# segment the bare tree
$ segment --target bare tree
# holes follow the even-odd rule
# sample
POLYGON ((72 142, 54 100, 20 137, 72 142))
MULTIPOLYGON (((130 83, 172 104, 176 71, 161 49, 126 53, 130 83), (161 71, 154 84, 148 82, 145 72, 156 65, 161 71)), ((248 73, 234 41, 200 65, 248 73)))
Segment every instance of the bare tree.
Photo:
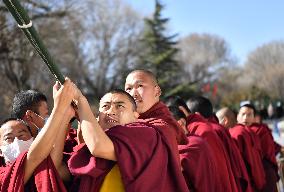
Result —
MULTIPOLYGON (((23 0, 21 2, 27 10, 36 27, 52 55, 55 59, 63 73, 75 81, 87 96, 94 98, 98 98, 107 90, 114 87, 122 87, 125 75, 134 65, 136 61, 139 50, 140 52, 138 39, 143 27, 143 20, 133 9, 119 0, 84 0, 78 3, 72 0, 23 0)), ((0 64, 1 85, 0 89, 1 97, 1 102, 5 102, 3 114, 7 114, 10 107, 11 100, 16 92, 23 89, 38 89, 51 97, 51 88, 54 79, 48 70, 22 33, 11 16, 5 8, 2 2, 0 2, 0 64)))
POLYGON ((185 72, 185 81, 192 84, 197 83, 202 83, 215 80, 218 76, 218 70, 226 66, 231 63, 232 59, 230 54, 230 50, 225 40, 218 36, 209 34, 192 34, 188 36, 181 39, 179 43, 180 52, 179 59, 185 72))
POLYGON ((81 68, 82 79, 84 80, 82 84, 89 88, 88 93, 96 97, 100 97, 107 90, 114 87, 121 87, 123 82, 125 73, 131 68, 136 60, 138 53, 138 46, 139 42, 138 39, 143 27, 143 22, 140 16, 130 7, 124 4, 119 0, 99 0, 95 1, 91 0, 86 0, 84 4, 80 4, 85 7, 79 8, 83 13, 76 19, 80 19, 84 27, 84 33, 79 37, 82 51, 83 66, 81 68))
MULTIPOLYGON (((44 69, 43 61, 41 61, 22 32, 17 26, 16 23, 10 14, 5 8, 2 2, 0 2, 0 61, 1 89, 0 87, 2 103, 4 102, 1 116, 3 115, 8 116, 12 98, 17 91, 24 89, 39 89, 46 93, 46 85, 50 86, 43 81, 38 81, 35 79, 44 79, 43 77, 50 76, 43 73, 42 69, 44 69)), ((26 0, 21 2, 27 10, 36 27, 41 31, 38 23, 44 21, 45 26, 44 27, 46 31, 50 31, 50 29, 54 29, 54 25, 50 25, 52 19, 56 18, 57 19, 62 18, 67 15, 72 1, 62 1, 64 0, 57 1, 53 0, 47 1, 38 1, 26 0)), ((43 39, 48 42, 48 38, 43 35, 43 39)), ((54 36, 59 35, 59 33, 53 33, 54 36)), ((49 91, 50 96, 51 91, 49 91)))
POLYGON ((243 71, 245 82, 249 87, 253 85, 270 93, 271 97, 278 98, 284 98, 284 83, 283 85, 284 77, 284 41, 274 41, 276 42, 271 42, 260 47, 250 53, 244 67, 244 71, 243 71))

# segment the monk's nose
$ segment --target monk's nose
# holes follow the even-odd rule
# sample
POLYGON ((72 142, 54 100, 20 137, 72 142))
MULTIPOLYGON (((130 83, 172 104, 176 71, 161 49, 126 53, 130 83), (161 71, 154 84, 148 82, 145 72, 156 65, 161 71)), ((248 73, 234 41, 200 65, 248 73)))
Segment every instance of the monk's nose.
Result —
POLYGON ((108 113, 107 111, 108 115, 115 115, 116 114, 116 110, 114 106, 111 106, 108 111, 108 113))
POLYGON ((139 95, 138 91, 135 89, 133 89, 133 93, 131 95, 132 97, 137 98, 139 95))

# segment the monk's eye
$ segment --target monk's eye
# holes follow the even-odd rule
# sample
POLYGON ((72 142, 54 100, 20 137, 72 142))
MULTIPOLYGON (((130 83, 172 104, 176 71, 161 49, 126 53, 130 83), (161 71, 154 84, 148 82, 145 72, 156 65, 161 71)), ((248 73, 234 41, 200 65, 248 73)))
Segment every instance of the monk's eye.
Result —
POLYGON ((6 137, 5 140, 5 141, 9 143, 13 142, 14 138, 10 137, 6 137))
POLYGON ((21 134, 23 135, 19 135, 18 138, 18 139, 22 140, 26 138, 26 134, 21 134))
POLYGON ((121 108, 125 108, 124 105, 120 104, 116 107, 121 108))
POLYGON ((105 109, 109 108, 108 107, 108 105, 104 105, 100 108, 105 109))
POLYGON ((139 84, 138 87, 139 88, 143 87, 143 85, 141 84, 139 84))
POLYGON ((130 87, 128 87, 124 90, 128 92, 131 91, 132 88, 130 87))

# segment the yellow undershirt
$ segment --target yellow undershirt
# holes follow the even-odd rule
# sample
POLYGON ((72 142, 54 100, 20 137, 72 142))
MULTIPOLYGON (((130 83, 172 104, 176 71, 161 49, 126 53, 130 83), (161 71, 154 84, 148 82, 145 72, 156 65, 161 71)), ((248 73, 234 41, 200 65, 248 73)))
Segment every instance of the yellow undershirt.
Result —
POLYGON ((104 180, 100 189, 100 192, 125 192, 125 191, 121 177, 121 175, 118 167, 117 164, 116 164, 106 176, 104 180))

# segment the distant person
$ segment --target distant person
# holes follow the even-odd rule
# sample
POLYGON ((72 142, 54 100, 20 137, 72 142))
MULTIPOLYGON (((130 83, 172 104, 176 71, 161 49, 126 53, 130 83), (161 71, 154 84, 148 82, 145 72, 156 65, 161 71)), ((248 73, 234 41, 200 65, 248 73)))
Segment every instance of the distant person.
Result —
POLYGON ((192 113, 185 103, 181 98, 171 97, 173 98, 167 98, 167 104, 170 105, 176 106, 183 111, 186 116, 186 123, 188 134, 194 135, 198 135, 208 143, 211 149, 213 156, 214 160, 212 161, 218 162, 216 166, 217 166, 218 173, 216 175, 216 181, 218 181, 215 186, 217 191, 236 191, 237 189, 234 181, 231 186, 230 181, 233 177, 231 169, 227 167, 227 163, 229 163, 228 155, 226 154, 226 150, 223 145, 222 142, 207 120, 200 115, 196 113, 192 113))
POLYGON ((262 153, 260 141, 258 137, 253 131, 248 128, 249 121, 254 121, 254 116, 252 110, 246 110, 245 106, 251 104, 244 104, 239 110, 237 118, 239 122, 233 128, 229 129, 231 136, 235 141, 237 145, 246 164, 252 187, 256 191, 261 191, 265 184, 265 174, 262 162, 262 153))
POLYGON ((268 107, 267 108, 267 112, 269 120, 270 119, 274 119, 276 116, 274 107, 272 103, 269 103, 268 107))
POLYGON ((187 103, 190 110, 194 113, 199 114, 206 119, 222 141, 227 153, 225 154, 228 158, 229 162, 227 164, 228 171, 231 171, 233 176, 229 177, 230 178, 230 182, 236 185, 237 191, 252 191, 246 168, 239 150, 230 136, 229 131, 219 123, 217 118, 213 112, 213 105, 209 99, 202 96, 196 96, 190 98, 187 103))
POLYGON ((207 142, 197 135, 189 134, 186 128, 186 117, 184 113, 176 106, 168 106, 171 112, 180 125, 187 135, 188 141, 187 145, 179 145, 179 151, 181 162, 182 167, 182 171, 187 183, 188 187, 190 191, 203 192, 209 192, 218 191, 218 186, 215 185, 218 184, 218 180, 216 176, 218 173, 216 166, 217 162, 214 161, 214 156, 210 147, 207 142))
POLYGON ((274 142, 270 129, 264 124, 255 123, 255 112, 256 112, 255 108, 252 104, 248 104, 241 107, 238 116, 238 121, 239 123, 244 125, 250 130, 257 135, 260 140, 260 141, 262 156, 261 156, 264 169, 265 173, 266 182, 262 190, 263 191, 277 191, 277 187, 276 184, 279 178, 278 177, 278 166, 276 160, 275 153, 276 155, 274 144, 274 142))

